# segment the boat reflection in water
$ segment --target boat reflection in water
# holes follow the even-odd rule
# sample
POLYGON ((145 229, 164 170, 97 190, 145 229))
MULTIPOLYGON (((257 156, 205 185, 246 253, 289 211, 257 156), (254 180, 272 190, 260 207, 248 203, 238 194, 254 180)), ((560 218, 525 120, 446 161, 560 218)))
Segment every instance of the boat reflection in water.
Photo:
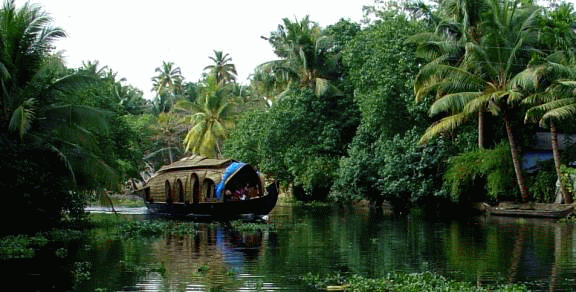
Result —
MULTIPOLYGON (((150 256, 157 262, 161 262, 165 270, 163 274, 150 273, 133 287, 142 291, 162 291, 166 290, 199 291, 254 291, 260 289, 267 291, 280 290, 279 286, 274 282, 274 278, 261 276, 258 266, 265 252, 264 243, 270 234, 266 231, 259 231, 241 232, 220 224, 201 223, 198 235, 193 238, 188 236, 182 237, 174 236, 152 243, 150 256)), ((281 285, 283 290, 287 286, 281 285)))

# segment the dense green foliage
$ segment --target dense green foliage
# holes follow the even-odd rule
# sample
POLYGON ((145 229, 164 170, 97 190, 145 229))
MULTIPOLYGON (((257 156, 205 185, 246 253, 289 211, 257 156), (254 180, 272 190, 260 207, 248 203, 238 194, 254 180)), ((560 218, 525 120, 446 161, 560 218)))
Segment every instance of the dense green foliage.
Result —
POLYGON ((389 138, 397 134, 403 133, 415 126, 424 127, 422 118, 425 114, 426 108, 419 105, 415 105, 413 101, 413 79, 421 63, 414 53, 415 48, 406 42, 407 37, 426 28, 423 24, 391 12, 382 15, 382 19, 365 29, 348 42, 343 51, 343 62, 347 68, 348 76, 354 87, 354 100, 358 105, 361 112, 362 122, 356 140, 363 139, 357 142, 371 143, 381 136, 389 138))
POLYGON ((116 80, 115 74, 105 68, 98 68, 98 64, 89 62, 77 69, 66 68, 60 55, 52 54, 53 42, 65 36, 64 30, 52 26, 52 19, 37 5, 27 3, 18 8, 13 1, 5 1, 0 9, 0 62, 2 66, 0 98, 0 136, 3 158, 0 163, 4 175, 3 184, 6 194, 5 202, 9 207, 2 215, 2 219, 26 218, 3 229, 1 233, 28 232, 50 229, 66 217, 81 218, 87 196, 107 190, 119 190, 123 179, 136 174, 141 166, 142 149, 138 148, 138 138, 122 117, 128 113, 129 105, 138 105, 138 92, 116 80))
MULTIPOLYGON (((572 30, 576 17, 572 5, 540 7, 530 1, 478 0, 469 5, 458 5, 457 1, 441 1, 438 6, 415 5, 391 6, 374 14, 375 20, 362 25, 343 19, 323 29, 308 16, 301 19, 282 18, 280 25, 265 38, 278 58, 256 67, 249 85, 235 84, 236 68, 230 55, 216 49, 199 82, 185 82, 182 69, 172 62, 162 62, 151 81, 156 95, 154 101, 143 100, 141 91, 125 83, 111 69, 90 61, 75 69, 65 67, 61 56, 53 53, 54 41, 66 36, 62 28, 52 26, 52 21, 39 5, 26 4, 17 9, 13 1, 6 1, 0 10, 0 111, 0 137, 5 158, 0 166, 8 172, 6 187, 12 195, 8 202, 21 207, 6 213, 6 218, 19 212, 43 222, 25 229, 29 232, 56 224, 64 217, 82 217, 82 207, 88 197, 122 190, 123 183, 135 188, 143 171, 150 172, 189 153, 227 157, 251 163, 263 173, 291 187, 297 200, 344 200, 367 199, 379 206, 386 199, 401 210, 416 205, 436 208, 443 202, 467 202, 487 198, 502 199, 517 194, 543 201, 550 200, 554 178, 549 169, 525 178, 520 166, 522 152, 527 150, 537 125, 525 125, 523 119, 549 127, 552 133, 573 129, 574 34, 572 30), (507 138, 509 155, 499 145, 507 138), (490 150, 476 150, 475 136, 480 146, 490 150), (519 189, 510 188, 513 181, 519 189)), ((555 147, 556 177, 569 178, 559 170, 569 159, 569 150, 561 155, 555 147)), ((566 194, 572 191, 572 181, 565 182, 566 194)))
POLYGON ((233 157, 255 164, 264 174, 272 174, 278 179, 286 183, 292 183, 300 192, 301 199, 314 199, 321 200, 326 198, 333 181, 339 158, 345 154, 344 150, 353 136, 357 123, 357 113, 354 106, 349 98, 339 97, 318 97, 309 89, 301 89, 289 92, 280 99, 275 102, 268 112, 255 112, 248 115, 241 121, 224 146, 225 156, 233 157))
MULTIPOLYGON (((534 40, 522 42, 538 29, 533 25, 520 30, 521 24, 534 24, 535 6, 525 2, 516 13, 510 10, 514 3, 507 1, 479 1, 487 5, 456 9, 451 1, 429 10, 414 6, 407 10, 414 14, 423 13, 427 18, 410 18, 399 9, 377 12, 378 19, 363 28, 343 20, 321 31, 308 17, 296 23, 285 18, 278 31, 272 32, 270 41, 281 60, 273 64, 295 69, 305 60, 329 56, 311 49, 320 36, 329 37, 334 52, 338 52, 339 78, 329 80, 340 89, 341 98, 352 98, 352 104, 357 107, 359 123, 353 135, 343 139, 339 146, 345 148, 337 164, 317 150, 326 148, 327 137, 317 134, 315 127, 326 128, 325 120, 317 116, 313 120, 310 110, 300 111, 292 99, 297 91, 288 80, 300 78, 300 86, 312 88, 318 96, 318 83, 310 84, 310 76, 294 74, 279 81, 281 70, 266 71, 274 77, 267 81, 285 84, 287 90, 279 92, 270 109, 248 113, 240 120, 224 148, 225 155, 257 165, 265 173, 293 186, 294 195, 300 199, 324 199, 311 194, 319 190, 323 193, 330 189, 333 198, 339 200, 368 199, 378 205, 387 200, 400 209, 415 205, 437 208, 441 202, 469 202, 486 198, 511 199, 524 188, 513 189, 514 177, 519 185, 525 180, 519 170, 519 151, 530 143, 534 127, 521 125, 524 107, 514 107, 522 97, 522 89, 528 90, 528 73, 519 73, 528 65, 529 55, 523 48, 535 45, 534 40), (475 151, 475 136, 481 137, 485 146, 492 147, 507 137, 513 158, 500 150, 475 151), (477 157, 482 153, 492 153, 508 163, 498 165, 477 157), (482 128, 474 124, 471 113, 492 112, 495 118, 483 113, 482 128), (472 97, 478 97, 466 112, 462 114, 464 104, 472 97), (521 44, 522 48, 500 49, 500 45, 521 44), (452 130, 435 140, 429 138, 448 128, 452 130), (506 73, 502 84, 491 81, 501 75, 506 73), (302 50, 308 54, 295 58, 294 50, 302 50), (484 60, 485 66, 474 66, 474 60, 484 60), (492 90, 482 91, 490 81, 494 86, 492 90), (458 177, 460 166, 470 170, 458 177), (472 188, 478 191, 474 194, 466 192, 472 188), (500 19, 509 26, 501 26, 500 19), (478 31, 482 27, 492 31, 478 31), (428 144, 417 146, 425 140, 428 144)), ((530 183, 538 183, 539 194, 535 198, 543 199, 544 185, 548 186, 550 179, 543 174, 527 178, 530 183)), ((545 27, 561 27, 560 22, 571 18, 551 15, 552 22, 547 22, 543 13, 540 23, 545 27)), ((345 124, 352 115, 332 116, 345 124)), ((333 62, 323 70, 336 71, 333 62)), ((308 67, 307 72, 327 72, 308 67)), ((315 67, 319 63, 305 63, 315 67)), ((268 63, 261 68, 271 68, 268 63)))
POLYGON ((427 121, 424 105, 413 103, 412 86, 412 79, 418 71, 420 61, 415 55, 413 47, 406 44, 406 38, 414 33, 427 29, 424 24, 390 12, 382 15, 382 19, 365 29, 348 43, 343 52, 344 62, 348 69, 349 77, 354 87, 354 101, 359 107, 362 119, 360 125, 345 157, 341 159, 334 188, 335 195, 337 199, 358 198, 367 198, 379 204, 384 200, 390 200, 399 207, 404 208, 427 196, 434 196, 441 191, 441 172, 446 158, 450 156, 450 146, 440 140, 438 144, 421 147, 417 146, 415 139, 427 121))

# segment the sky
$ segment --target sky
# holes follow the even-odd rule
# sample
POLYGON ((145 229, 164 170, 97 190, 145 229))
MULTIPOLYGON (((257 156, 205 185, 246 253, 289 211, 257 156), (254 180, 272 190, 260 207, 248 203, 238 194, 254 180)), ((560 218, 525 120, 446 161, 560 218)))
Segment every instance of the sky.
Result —
MULTIPOLYGON (((242 1, 224 0, 163 0, 159 1, 133 0, 31 0, 30 2, 42 5, 54 20, 54 25, 62 28, 67 32, 68 38, 55 42, 57 51, 63 50, 68 67, 77 68, 84 61, 99 61, 100 65, 107 66, 117 73, 119 78, 126 78, 126 82, 142 90, 146 98, 153 98, 151 78, 157 74, 153 70, 167 60, 180 67, 186 81, 197 82, 205 67, 211 64, 209 57, 214 55, 213 50, 219 50, 229 54, 238 71, 238 83, 248 84, 247 79, 257 65, 276 59, 269 43, 261 38, 275 30, 285 17, 299 20, 306 15, 323 27, 336 23, 341 18, 357 22, 362 18, 362 6, 372 4, 374 0, 346 0, 342 1, 320 0, 246 0, 242 1)), ((20 5, 26 1, 20 0, 15 3, 20 5)))

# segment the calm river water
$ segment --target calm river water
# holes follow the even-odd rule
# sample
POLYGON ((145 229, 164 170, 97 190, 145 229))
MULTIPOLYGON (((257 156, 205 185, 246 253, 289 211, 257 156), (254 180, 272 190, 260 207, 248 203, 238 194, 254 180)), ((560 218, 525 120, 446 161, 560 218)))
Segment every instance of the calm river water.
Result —
MULTIPOLYGON (((289 205, 278 205, 270 215, 268 222, 275 225, 277 231, 241 232, 228 228, 223 224, 201 224, 199 235, 195 237, 125 240, 106 236, 106 230, 95 230, 88 240, 68 257, 74 260, 66 267, 86 279, 75 288, 84 291, 311 291, 298 281, 298 277, 310 273, 323 275, 334 272, 355 273, 370 277, 381 277, 392 271, 418 272, 431 271, 454 279, 473 281, 480 285, 497 283, 524 282, 533 290, 550 291, 572 291, 576 289, 576 243, 574 225, 556 223, 552 221, 488 217, 482 217, 464 222, 431 222, 413 217, 373 214, 362 208, 318 207, 296 207, 289 205)), ((142 220, 152 220, 140 215, 133 215, 142 220)))

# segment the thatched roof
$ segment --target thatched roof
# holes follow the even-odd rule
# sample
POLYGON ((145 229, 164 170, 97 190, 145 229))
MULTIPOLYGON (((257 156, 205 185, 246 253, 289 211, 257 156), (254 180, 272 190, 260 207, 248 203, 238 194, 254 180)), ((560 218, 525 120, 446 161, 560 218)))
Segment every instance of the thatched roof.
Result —
POLYGON ((173 164, 163 166, 159 169, 159 173, 165 172, 171 170, 180 169, 203 168, 221 168, 226 166, 230 163, 235 161, 234 160, 228 159, 218 159, 208 158, 201 156, 195 155, 183 158, 178 161, 171 163, 173 164))

